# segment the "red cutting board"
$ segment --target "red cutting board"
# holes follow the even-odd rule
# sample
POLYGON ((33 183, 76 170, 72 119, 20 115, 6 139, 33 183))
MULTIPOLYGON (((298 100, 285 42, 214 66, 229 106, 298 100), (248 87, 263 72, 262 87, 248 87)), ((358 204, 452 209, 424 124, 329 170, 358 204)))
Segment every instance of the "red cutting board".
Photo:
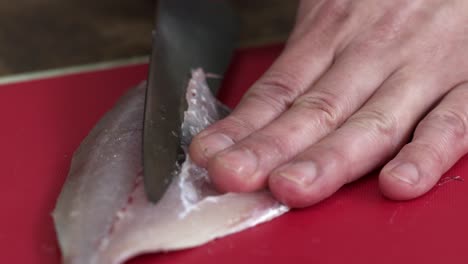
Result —
MULTIPOLYGON (((468 263, 468 181, 449 181, 435 188, 422 198, 407 202, 393 202, 381 197, 375 173, 341 189, 332 198, 307 209, 294 211, 270 222, 207 244, 198 248, 165 254, 150 254, 131 260, 130 264, 171 263, 406 263, 468 263)), ((68 171, 72 153, 98 120, 128 88, 137 84, 147 76, 147 65, 131 65, 105 70, 16 83, 0 86, 0 120, 2 127, 0 134, 0 263, 40 263, 55 264, 60 262, 60 253, 57 244, 50 214, 68 171)), ((237 53, 220 96, 230 107, 234 106, 249 86, 264 72, 281 50, 281 45, 262 48, 245 50, 237 53)), ((464 157, 444 177, 460 176, 466 179, 468 172, 468 158, 464 157)))

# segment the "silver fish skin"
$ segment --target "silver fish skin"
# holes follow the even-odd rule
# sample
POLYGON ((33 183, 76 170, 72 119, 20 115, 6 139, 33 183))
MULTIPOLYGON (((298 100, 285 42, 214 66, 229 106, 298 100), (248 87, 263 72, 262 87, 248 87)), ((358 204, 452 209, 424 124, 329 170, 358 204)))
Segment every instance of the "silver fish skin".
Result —
MULTIPOLYGON (((177 250, 198 246, 214 239, 243 230, 274 218, 286 212, 288 208, 278 202, 266 191, 251 193, 232 193, 222 194, 216 191, 211 184, 206 170, 195 165, 188 156, 164 196, 156 205, 148 201, 144 191, 142 179, 142 137, 145 85, 141 84, 126 94, 111 111, 106 114, 92 130, 74 154, 69 174, 57 202, 53 215, 64 264, 117 264, 143 253, 177 250)), ((205 73, 200 69, 192 71, 192 77, 189 81, 186 96, 188 106, 182 127, 182 147, 186 150, 193 136, 226 114, 226 108, 215 99, 207 86, 205 73)))

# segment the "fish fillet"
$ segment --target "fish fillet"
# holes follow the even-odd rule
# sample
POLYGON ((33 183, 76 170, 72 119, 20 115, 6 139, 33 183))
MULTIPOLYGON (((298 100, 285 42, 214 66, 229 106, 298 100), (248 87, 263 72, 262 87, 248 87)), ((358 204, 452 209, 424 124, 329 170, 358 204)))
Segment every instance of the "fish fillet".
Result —
MULTIPOLYGON (((196 166, 188 156, 162 199, 156 204, 150 204, 145 195, 142 178, 142 136, 145 87, 143 83, 126 94, 111 111, 106 114, 92 130, 74 154, 69 174, 58 200, 53 216, 64 263, 71 264, 116 264, 142 253, 176 250, 197 246, 217 238, 248 228, 276 217, 286 212, 288 208, 278 202, 266 191, 251 193, 218 193, 211 185, 206 170, 196 166)), ((188 86, 186 96, 188 106, 182 127, 182 147, 186 150, 192 137, 213 122, 222 117, 226 110, 211 94, 205 80, 205 73, 200 69, 193 71, 188 86)))

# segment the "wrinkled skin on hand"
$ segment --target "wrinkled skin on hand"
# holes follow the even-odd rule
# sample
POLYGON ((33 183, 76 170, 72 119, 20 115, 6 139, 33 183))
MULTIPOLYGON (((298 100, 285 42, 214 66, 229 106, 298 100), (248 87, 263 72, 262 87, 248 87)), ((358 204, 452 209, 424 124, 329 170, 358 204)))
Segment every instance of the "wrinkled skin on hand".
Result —
POLYGON ((199 164, 207 168, 215 185, 222 191, 246 192, 268 187, 279 200, 292 207, 302 207, 312 205, 331 195, 344 185, 383 165, 379 178, 381 192, 391 199, 402 200, 418 197, 432 188, 441 176, 462 156, 468 152, 468 42, 468 0, 397 0, 389 1, 367 0, 303 0, 300 4, 296 25, 284 51, 272 66, 251 88, 231 115, 208 128, 196 137, 190 148, 192 158, 199 164))

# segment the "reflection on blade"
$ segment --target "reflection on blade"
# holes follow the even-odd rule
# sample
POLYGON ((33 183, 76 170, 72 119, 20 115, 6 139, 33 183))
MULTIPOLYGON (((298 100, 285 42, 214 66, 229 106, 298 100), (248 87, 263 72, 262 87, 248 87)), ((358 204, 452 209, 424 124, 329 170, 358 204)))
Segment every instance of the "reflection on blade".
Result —
MULTIPOLYGON (((278 216, 287 211, 286 207, 278 203, 267 191, 245 194, 220 194, 211 186, 205 170, 194 165, 189 158, 183 163, 180 172, 174 179, 164 197, 155 205, 147 200, 142 182, 141 151, 141 133, 143 121, 144 84, 128 93, 94 128, 74 155, 70 172, 53 214, 60 245, 65 263, 82 264, 103 264, 120 263, 140 253, 154 252, 181 249, 200 245, 209 241, 250 227, 278 216)), ((205 76, 202 70, 195 70, 188 86, 186 97, 189 106, 184 115, 182 146, 185 150, 193 136, 226 113, 226 109, 219 104, 210 93, 205 81, 205 76)))

